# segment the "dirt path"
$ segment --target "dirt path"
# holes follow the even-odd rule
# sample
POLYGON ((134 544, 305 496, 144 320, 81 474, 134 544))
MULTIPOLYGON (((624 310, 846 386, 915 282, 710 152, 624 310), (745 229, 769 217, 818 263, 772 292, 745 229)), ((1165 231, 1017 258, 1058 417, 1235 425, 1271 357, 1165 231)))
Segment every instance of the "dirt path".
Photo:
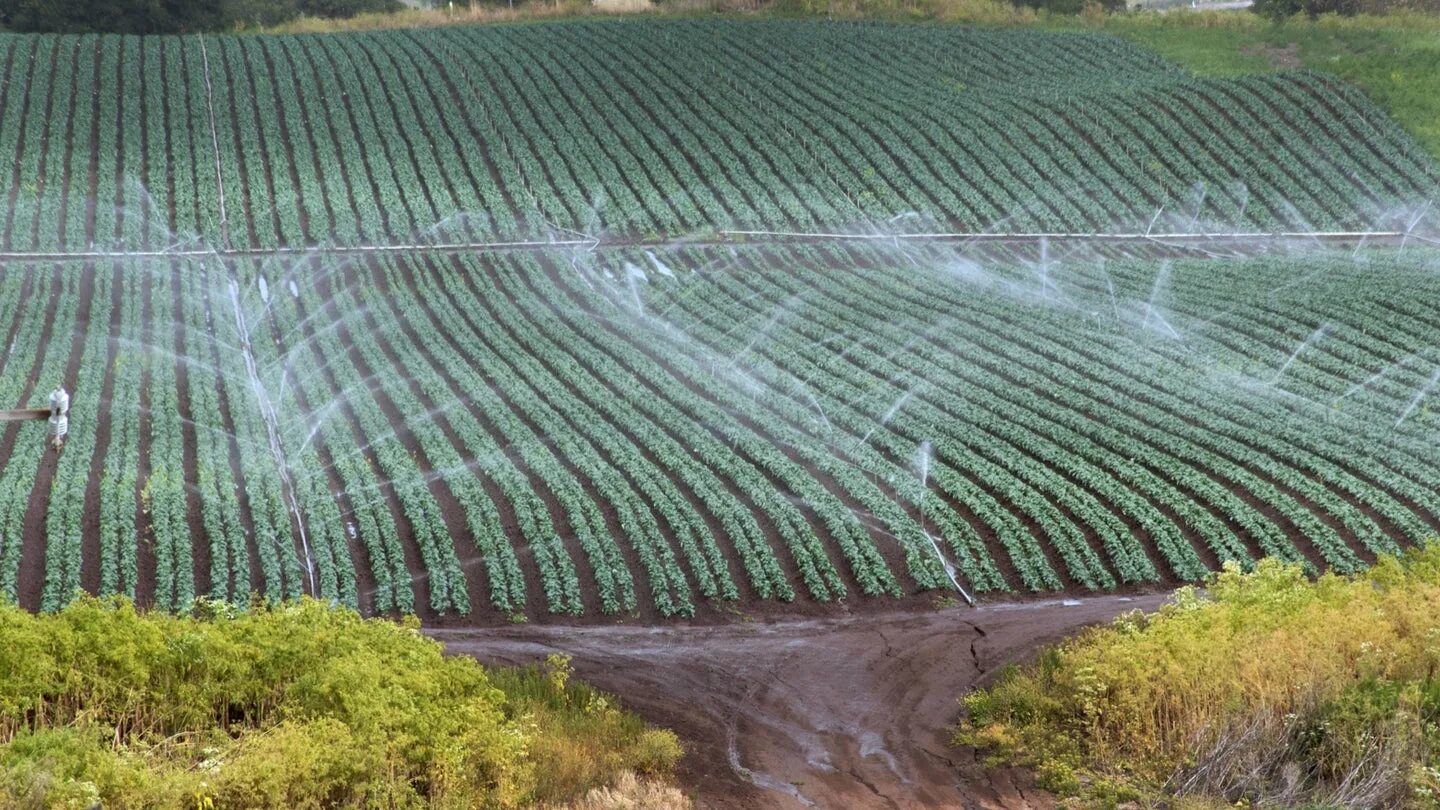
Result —
POLYGON ((1025 658, 1042 645, 1131 609, 1155 609, 1165 598, 1164 593, 1130 597, 1106 596, 966 608, 870 613, 830 619, 799 619, 699 627, 669 626, 505 627, 490 629, 437 629, 429 632, 452 652, 472 655, 485 664, 530 664, 557 650, 572 656, 577 675, 612 694, 649 721, 674 729, 688 745, 680 776, 707 808, 1048 808, 1054 805, 1018 772, 982 768, 973 753, 948 747, 948 730, 958 716, 957 696, 1007 663, 1025 658))

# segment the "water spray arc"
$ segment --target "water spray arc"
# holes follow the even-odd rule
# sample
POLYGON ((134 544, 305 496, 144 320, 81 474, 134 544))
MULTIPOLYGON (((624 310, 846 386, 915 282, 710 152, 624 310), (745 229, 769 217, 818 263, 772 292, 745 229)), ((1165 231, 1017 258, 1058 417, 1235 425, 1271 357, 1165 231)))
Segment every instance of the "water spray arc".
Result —
POLYGON ((304 518, 298 502, 295 486, 290 474, 288 461, 280 440, 279 419, 268 390, 261 380, 252 349, 249 327, 240 300, 238 283, 232 278, 227 282, 236 324, 241 340, 240 350, 243 358, 250 387, 256 398, 262 418, 265 424, 270 451, 274 458, 287 506, 295 520, 304 555, 310 594, 318 594, 314 561, 307 534, 304 518))
MULTIPOLYGON (((971 607, 975 607, 976 603, 974 599, 959 583, 954 567, 943 555, 933 535, 922 524, 922 531, 929 543, 936 558, 940 563, 955 590, 962 596, 971 607)), ((917 451, 916 462, 916 472, 922 494, 928 487, 928 482, 933 456, 933 448, 929 440, 922 441, 917 451)))

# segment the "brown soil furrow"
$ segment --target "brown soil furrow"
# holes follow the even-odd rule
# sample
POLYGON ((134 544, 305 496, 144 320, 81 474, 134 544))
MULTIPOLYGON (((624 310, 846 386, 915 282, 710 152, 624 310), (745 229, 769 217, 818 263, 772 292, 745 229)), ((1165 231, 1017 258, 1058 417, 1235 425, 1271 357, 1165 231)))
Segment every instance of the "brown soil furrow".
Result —
MULTIPOLYGON (((412 431, 417 425, 408 419, 378 382, 371 390, 372 397, 396 430, 396 434, 427 481, 427 487, 440 509, 455 555, 464 573, 472 613, 493 614, 492 602, 482 585, 483 560, 472 538, 468 537, 468 524, 463 506, 440 475, 412 431)), ((360 313, 361 325, 346 321, 336 334, 348 348, 350 361, 362 378, 387 375, 405 367, 380 331, 379 322, 354 292, 356 284, 373 283, 371 277, 359 277, 354 267, 347 267, 341 272, 345 288, 334 292, 338 304, 350 311, 360 313), (366 327, 375 345, 389 362, 389 368, 371 368, 354 344, 354 330, 358 327, 366 327), (339 298, 347 295, 348 302, 339 298)), ((438 413, 418 427, 422 429, 437 426, 462 458, 466 453, 465 445, 446 416, 438 413)), ((430 413, 442 405, 429 398, 417 383, 407 376, 398 383, 409 388, 412 396, 430 413)), ((395 318, 402 323, 404 318, 396 313, 395 318)), ((502 620, 507 617, 491 615, 502 620)))
MULTIPOLYGON (((108 372, 104 377, 99 400, 100 421, 97 426, 93 453, 84 500, 81 526, 82 532, 80 575, 81 588, 92 594, 98 593, 100 582, 100 491, 114 420, 135 418, 139 415, 115 413, 113 398, 116 375, 108 372)), ((126 277, 112 264, 104 270, 110 275, 112 288, 111 319, 105 369, 114 370, 120 346, 120 332, 124 311, 126 277)), ((100 272, 98 268, 92 268, 92 272, 100 272)))
MULTIPOLYGON (((430 606, 428 575, 420 556, 412 528, 395 492, 393 482, 384 477, 376 456, 369 447, 370 441, 380 438, 366 436, 351 399, 354 393, 346 393, 344 387, 339 385, 332 365, 337 359, 326 356, 323 349, 317 346, 313 350, 319 370, 332 395, 344 401, 336 413, 343 413, 357 451, 362 454, 368 467, 376 472, 380 490, 378 496, 391 512, 410 582, 395 580, 394 585, 397 590, 409 587, 413 589, 415 612, 428 620, 435 616, 430 606)), ((303 302, 296 301, 296 318, 302 333, 298 341, 301 346, 315 341, 318 330, 303 302)), ((322 297, 321 309, 316 315, 325 314, 332 323, 344 317, 331 297, 322 297)), ((318 274, 324 271, 317 267, 312 270, 318 274)))
MULTIPOLYGON (((277 90, 280 85, 269 48, 259 48, 265 63, 266 77, 272 91, 272 115, 280 135, 280 143, 269 145, 264 127, 259 128, 262 153, 265 157, 273 195, 276 156, 282 156, 290 179, 290 187, 299 198, 296 205, 297 216, 303 237, 312 243, 318 240, 312 229, 311 214, 304 205, 305 201, 301 195, 302 183, 296 163, 296 155, 292 145, 294 136, 289 130, 289 123, 277 90)), ((248 80, 252 88, 256 86, 254 59, 243 58, 248 80)), ((256 114, 263 122, 267 116, 261 109, 257 93, 253 99, 256 114)), ((327 198, 322 195, 322 202, 325 208, 325 214, 333 223, 334 215, 327 198)), ((315 152, 315 142, 308 130, 304 135, 313 159, 315 152)), ((259 47, 253 39, 244 43, 247 54, 259 47)))
MULTIPOLYGON (((57 244, 64 246, 67 242, 67 206, 71 204, 70 192, 73 175, 75 171, 74 160, 78 151, 74 144, 76 110, 80 102, 80 95, 77 89, 81 49, 77 40, 70 56, 71 64, 71 84, 68 89, 65 109, 60 113, 64 115, 63 150, 63 165, 59 171, 47 171, 42 162, 41 178, 58 176, 58 190, 50 189, 49 194, 58 194, 59 200, 57 205, 55 222, 58 232, 57 244)), ((42 245, 41 234, 50 223, 42 223, 40 213, 44 208, 37 201, 37 214, 30 240, 33 245, 42 245)), ((88 101, 92 106, 92 120, 97 97, 93 93, 88 101)), ((46 190, 42 189, 41 201, 46 190)))
MULTIPOLYGON (((413 222, 414 214, 402 192, 398 200, 391 200, 382 194, 370 157, 371 153, 383 153, 383 144, 368 143, 366 148, 351 151, 344 148, 345 143, 367 144, 362 135, 357 117, 366 115, 365 109, 357 112, 355 102, 344 88, 346 84, 345 78, 329 49, 320 39, 306 39, 301 50, 317 76, 321 75, 321 67, 318 60, 323 60, 336 87, 341 89, 339 102, 345 117, 340 122, 330 117, 331 131, 336 140, 337 154, 354 158, 369 185, 372 200, 376 202, 385 237, 390 238, 399 236, 392 221, 391 205, 397 201, 413 222), (349 125, 348 131, 338 131, 336 127, 343 126, 347 120, 349 125)), ((391 172, 392 187, 400 189, 391 172)), ((368 101, 362 98, 358 104, 368 107, 368 101)), ((374 118, 372 110, 368 117, 374 118)))
MULTIPOLYGON (((49 498, 60 455, 51 450, 47 440, 25 511, 18 591, 18 604, 28 610, 39 610, 46 579, 47 532, 46 527, 49 498)), ((84 271, 78 288, 79 304, 76 313, 63 375, 63 384, 73 387, 85 347, 95 290, 95 268, 89 265, 84 271)), ((43 348, 21 401, 27 401, 39 391, 47 392, 38 378, 43 350, 52 340, 64 340, 65 336, 53 333, 54 317, 46 319, 45 332, 39 344, 43 348)), ((15 451, 19 431, 13 429, 7 433, 8 446, 0 456, 9 462, 15 451)), ((60 268, 57 272, 56 291, 62 288, 58 276, 68 271, 60 268)), ((47 312, 55 313, 53 305, 47 312)))
POLYGON ((1134 597, 1111 596, 942 610, 913 609, 869 612, 862 616, 735 623, 716 626, 674 625, 662 628, 601 626, 505 627, 485 630, 429 630, 452 654, 473 656, 485 665, 530 665, 557 651, 570 656, 577 676, 614 695, 648 721, 676 730, 687 750, 678 775, 705 810, 883 807, 932 810, 1054 808, 1056 804, 1023 771, 985 766, 975 751, 950 747, 950 733, 962 710, 956 700, 970 689, 990 682, 1005 665, 1031 659, 1040 647, 1133 609, 1153 610, 1165 600, 1163 593, 1134 597))
POLYGON ((90 129, 87 138, 87 152, 88 158, 85 200, 84 232, 82 235, 86 243, 92 245, 97 241, 95 231, 99 192, 98 188, 100 155, 99 138, 99 129, 101 122, 100 94, 102 86, 102 69, 103 63, 100 40, 97 39, 92 56, 93 64, 92 86, 94 90, 91 101, 90 129))
MULTIPOLYGON (((114 140, 115 157, 114 162, 114 197, 109 200, 100 200, 98 196, 99 178, 97 168, 96 187, 96 206, 105 205, 113 206, 114 216, 112 233, 97 234, 95 218, 88 223, 91 247, 119 242, 121 235, 125 233, 127 213, 125 207, 128 160, 133 160, 134 156, 127 155, 126 146, 129 139, 123 129, 129 121, 126 115, 127 103, 139 106, 139 98, 143 94, 139 88, 126 88, 125 54, 123 44, 119 44, 114 75, 110 77, 97 76, 97 88, 103 80, 111 81, 116 89, 113 125, 117 129, 114 140)), ((143 142, 143 121, 139 120, 139 129, 130 131, 143 142)), ((95 151, 99 151, 98 130, 95 151)), ((97 114, 96 127, 100 126, 100 119, 97 114)), ((136 118, 143 119, 143 113, 136 118)))
MULTIPOLYGON (((627 539, 627 534, 622 526, 616 506, 602 494, 590 475, 586 474, 572 459, 562 454, 556 454, 556 458, 576 482, 580 482, 603 516, 606 530, 615 538, 627 539)), ((652 620, 659 619, 658 611, 649 596, 652 592, 649 577, 632 543, 616 541, 615 545, 632 577, 638 612, 652 620)), ((482 317, 499 323, 490 313, 485 297, 472 287, 473 301, 487 309, 485 313, 460 311, 459 315, 471 326, 473 341, 483 341, 483 331, 475 326, 476 319, 482 317)), ((537 436, 545 436, 546 432, 540 429, 529 414, 515 403, 510 393, 498 386, 495 392, 510 408, 515 417, 537 436)), ((455 267, 455 277, 469 284, 473 281, 463 268, 455 267)), ((581 549, 578 556, 572 551, 572 559, 590 560, 581 549)), ((497 352, 497 359, 509 366, 509 362, 497 352)), ((511 366, 512 373, 519 375, 511 366)))
MULTIPOLYGON (((176 132, 185 133, 189 127, 177 125, 173 120, 170 105, 168 62, 163 53, 153 53, 161 48, 161 40, 153 38, 141 39, 143 50, 147 44, 154 46, 150 50, 155 59, 160 87, 159 96, 161 103, 160 120, 164 133, 165 151, 163 155, 149 155, 150 159, 164 162, 166 195, 166 210, 162 213, 166 218, 163 224, 166 234, 174 234, 177 221, 175 203, 176 180, 175 176, 176 132)), ((153 221, 147 221, 147 242, 154 225, 153 221)), ((151 220, 154 215, 153 206, 149 206, 151 220)), ((147 73, 145 78, 149 81, 155 78, 147 73)))
MULTIPOLYGON (((580 586, 579 591, 587 612, 598 613, 599 607, 595 600, 598 593, 598 585, 591 567, 582 562, 587 559, 575 540, 577 528, 571 524, 568 514, 555 496, 533 470, 529 469, 522 458, 508 448, 511 443, 487 415, 476 408, 473 402, 465 402, 472 416, 484 427, 497 448, 502 448, 517 470, 525 476, 531 488, 545 503, 551 517, 551 523, 565 543, 565 549, 572 563, 580 586)), ((464 354, 464 349, 454 336, 446 333, 423 295, 416 286, 412 277, 408 277, 407 295, 425 310, 431 324, 436 326, 434 334, 454 351, 464 354)), ((542 594, 540 573, 534 564, 533 554, 518 553, 525 576, 527 594, 542 594)), ((503 496, 490 492, 502 516, 502 522, 511 538, 519 537, 517 520, 513 508, 503 496)), ((457 391, 456 383, 447 371, 437 366, 436 371, 457 391)), ((524 420, 523 413, 512 410, 517 419, 524 420)), ((535 614, 533 603, 527 612, 533 618, 535 614)), ((435 272, 433 266, 426 265, 425 272, 435 272)), ((413 331, 413 325, 402 321, 409 330, 413 331)), ((527 546, 520 544, 521 552, 528 550, 527 546)), ((494 485, 487 481, 487 491, 494 485)))
MULTIPOLYGON (((54 76, 59 47, 55 49, 47 66, 37 66, 38 56, 37 51, 43 37, 27 38, 33 43, 26 74, 22 83, 26 90, 19 119, 10 125, 21 127, 11 166, 2 243, 9 249, 14 249, 15 245, 11 235, 16 211, 16 204, 20 189, 21 167, 27 148, 28 127, 25 122, 32 120, 31 103, 35 95, 34 78, 38 67, 46 77, 54 76)), ((48 98, 53 92, 53 83, 47 82, 45 107, 49 104, 48 98)), ((37 148, 30 144, 30 149, 37 148)))
MULTIPOLYGON (((134 593, 136 604, 144 609, 153 606, 158 588, 155 547, 155 535, 145 507, 145 492, 152 469, 150 453, 151 441, 153 363, 157 360, 156 354, 148 354, 144 360, 140 382, 137 474, 135 496, 137 536, 134 593)), ((154 275, 145 272, 142 291, 143 301, 142 319, 146 345, 155 346, 160 335, 154 319, 154 275)), ((166 338, 171 346, 175 345, 172 336, 166 338)), ((170 362, 162 357, 160 362, 170 362)), ((129 264, 127 271, 135 266, 129 264)))

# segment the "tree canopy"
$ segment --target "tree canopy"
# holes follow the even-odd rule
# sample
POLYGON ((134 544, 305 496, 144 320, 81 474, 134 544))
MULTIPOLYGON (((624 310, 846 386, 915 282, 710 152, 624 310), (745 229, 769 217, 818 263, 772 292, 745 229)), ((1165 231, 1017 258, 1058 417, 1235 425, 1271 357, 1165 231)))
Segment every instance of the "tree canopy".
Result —
POLYGON ((13 30, 30 32, 159 34, 164 33, 188 33, 223 30, 237 27, 278 24, 302 15, 324 17, 348 17, 359 13, 389 11, 400 8, 399 0, 0 0, 0 21, 13 30))

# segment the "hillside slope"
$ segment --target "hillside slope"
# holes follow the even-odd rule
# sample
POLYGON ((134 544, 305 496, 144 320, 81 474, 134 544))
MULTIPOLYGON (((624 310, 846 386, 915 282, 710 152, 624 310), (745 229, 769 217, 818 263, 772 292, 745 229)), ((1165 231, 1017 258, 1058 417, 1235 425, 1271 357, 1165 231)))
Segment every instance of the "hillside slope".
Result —
POLYGON ((165 607, 182 607, 198 594, 241 600, 254 589, 276 599, 314 593, 373 612, 468 613, 486 623, 553 615, 704 616, 940 590, 988 593, 1094 589, 1199 579, 1222 562, 1273 556, 1346 572, 1440 532, 1439 465, 1435 453, 1437 251, 1412 247, 1235 259, 1128 257, 1119 249, 890 244, 715 245, 652 249, 322 256, 299 262, 185 259, 29 266, 0 280, 0 320, 16 347, 0 395, 22 402, 36 380, 74 380, 73 434, 59 459, 45 451, 40 423, 11 434, 0 483, 0 587, 26 607, 59 607, 77 589, 125 592, 165 607))
POLYGON ((1438 171, 1421 149, 1354 89, 1313 73, 1199 80, 1141 48, 1105 35, 808 21, 679 21, 569 23, 332 35, 157 38, 0 36, 0 113, 19 124, 0 132, 0 191, 8 202, 0 242, 10 252, 201 244, 220 248, 539 237, 564 233, 655 236, 737 227, 784 228, 851 227, 903 218, 902 227, 1017 231, 1172 230, 1210 226, 1273 230, 1351 229, 1403 221, 1403 210, 1435 195, 1438 171))

